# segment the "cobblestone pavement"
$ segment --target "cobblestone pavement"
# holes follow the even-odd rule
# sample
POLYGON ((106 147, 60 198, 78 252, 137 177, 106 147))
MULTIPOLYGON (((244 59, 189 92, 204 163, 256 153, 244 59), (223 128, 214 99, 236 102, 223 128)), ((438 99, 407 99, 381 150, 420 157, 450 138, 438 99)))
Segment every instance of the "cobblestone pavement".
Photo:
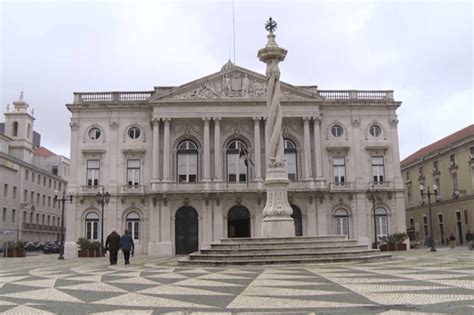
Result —
POLYGON ((441 249, 434 254, 424 249, 395 253, 393 260, 371 263, 347 263, 293 266, 203 268, 178 266, 175 258, 162 258, 145 256, 132 258, 132 265, 123 265, 123 260, 119 259, 119 265, 110 266, 106 258, 87 258, 59 261, 56 255, 6 259, 0 257, 0 312, 7 314, 86 314, 155 314, 159 313, 188 314, 218 313, 223 314, 237 313, 332 314, 400 314, 437 313, 474 314, 474 251, 441 249))

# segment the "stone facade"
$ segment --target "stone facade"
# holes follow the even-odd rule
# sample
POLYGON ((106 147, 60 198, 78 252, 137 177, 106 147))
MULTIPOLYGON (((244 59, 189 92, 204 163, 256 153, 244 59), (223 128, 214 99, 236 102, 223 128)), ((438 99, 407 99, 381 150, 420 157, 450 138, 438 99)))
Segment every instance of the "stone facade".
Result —
POLYGON ((425 194, 429 188, 431 193, 437 188, 437 196, 431 196, 431 214, 435 244, 445 245, 447 237, 453 232, 458 244, 466 245, 465 237, 467 230, 474 232, 474 125, 471 125, 451 135, 425 147, 406 158, 401 164, 406 188, 406 209, 407 227, 411 227, 414 233, 413 238, 425 244, 430 236, 429 225, 430 216, 427 195, 421 196, 420 191, 420 183, 424 186, 425 194))
MULTIPOLYGON (((65 191, 67 182, 62 176, 69 172, 69 160, 63 156, 59 156, 42 147, 35 147, 33 126, 34 118, 28 110, 28 104, 21 98, 14 103, 14 108, 5 113, 4 133, 0 133, 0 208, 1 213, 0 228, 0 244, 9 241, 55 241, 59 239, 61 223, 61 204, 54 201, 55 192, 65 191)), ((41 145, 38 141, 35 145, 41 145)))
MULTIPOLYGON (((261 236, 262 216, 266 195, 263 183, 266 170, 265 155, 266 77, 228 62, 219 72, 177 87, 158 87, 148 92, 74 93, 74 103, 66 105, 71 112, 71 171, 68 192, 77 197, 67 210, 66 256, 76 255, 75 243, 79 237, 100 238, 100 229, 103 221, 105 236, 113 229, 133 228, 139 253, 158 255, 185 253, 229 236, 261 236), (96 195, 99 191, 110 192, 111 200, 105 207, 102 222, 102 209, 97 204, 96 195)), ((294 210, 296 234, 308 235, 346 234, 361 244, 369 244, 373 238, 374 228, 373 206, 369 190, 374 181, 377 193, 376 208, 386 216, 378 221, 383 225, 382 234, 405 231, 404 191, 400 170, 396 110, 401 103, 393 100, 393 91, 323 91, 314 86, 294 86, 281 82, 281 100, 286 161, 290 176, 288 199, 294 210)))

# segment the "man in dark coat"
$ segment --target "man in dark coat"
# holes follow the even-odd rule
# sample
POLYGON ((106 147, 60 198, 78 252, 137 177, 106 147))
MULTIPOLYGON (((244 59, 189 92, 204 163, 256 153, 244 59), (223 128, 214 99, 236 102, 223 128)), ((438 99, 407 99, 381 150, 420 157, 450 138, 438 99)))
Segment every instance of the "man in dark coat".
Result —
POLYGON ((134 243, 133 239, 128 230, 125 230, 124 233, 120 239, 120 247, 123 252, 124 256, 125 264, 129 264, 130 253, 131 254, 133 258, 134 252, 134 243))
POLYGON ((106 251, 108 250, 110 254, 109 255, 110 264, 113 265, 117 264, 119 246, 121 237, 120 236, 117 232, 116 232, 114 228, 111 233, 107 236, 105 247, 106 247, 106 251))

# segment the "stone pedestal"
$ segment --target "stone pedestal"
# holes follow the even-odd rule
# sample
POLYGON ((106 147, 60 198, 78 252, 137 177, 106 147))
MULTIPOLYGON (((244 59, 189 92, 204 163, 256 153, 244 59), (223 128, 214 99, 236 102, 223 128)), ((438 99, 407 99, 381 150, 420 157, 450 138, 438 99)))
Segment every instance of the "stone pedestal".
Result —
POLYGON ((295 237, 294 219, 290 217, 293 211, 288 201, 287 193, 289 182, 285 168, 273 168, 267 170, 267 177, 265 181, 265 186, 267 193, 266 205, 263 211, 262 234, 263 237, 295 237))

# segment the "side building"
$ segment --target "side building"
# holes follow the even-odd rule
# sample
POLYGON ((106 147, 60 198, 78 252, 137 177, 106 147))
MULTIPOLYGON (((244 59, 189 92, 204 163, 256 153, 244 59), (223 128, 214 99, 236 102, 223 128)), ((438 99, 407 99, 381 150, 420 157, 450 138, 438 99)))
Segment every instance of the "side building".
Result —
MULTIPOLYGON (((67 207, 66 257, 77 255, 76 240, 81 237, 99 241, 114 228, 121 231, 128 227, 135 239, 137 253, 156 255, 186 254, 226 237, 260 237, 266 195, 264 185, 265 165, 266 77, 228 62, 219 72, 177 87, 155 87, 153 91, 129 92, 74 93, 74 101, 66 106, 71 112, 71 176, 67 192, 77 197, 67 207), (98 204, 97 193, 110 194, 109 203, 98 204)), ((402 104, 394 100, 392 91, 323 91, 314 86, 298 86, 282 83, 283 131, 287 172, 291 181, 288 194, 293 213, 297 235, 344 235, 370 247, 375 237, 405 231, 404 190, 400 170, 396 109, 402 104)))
POLYGON ((1 213, 0 228, 0 243, 11 241, 55 241, 59 239, 61 223, 61 208, 59 202, 54 201, 55 192, 61 194, 66 188, 67 182, 65 178, 69 172, 69 159, 55 154, 40 145, 40 135, 33 131, 34 117, 28 110, 28 105, 21 97, 19 101, 13 102, 14 108, 5 112, 5 123, 1 123, 0 144, 0 209, 1 213))
POLYGON ((465 237, 467 230, 474 232, 474 124, 467 127, 423 148, 409 156, 401 162, 402 173, 405 179, 406 193, 406 210, 407 226, 413 232, 412 239, 418 240, 422 243, 429 243, 430 231, 430 217, 433 228, 435 244, 446 244, 446 240, 452 232, 455 236, 457 244, 462 245, 466 242, 465 237), (427 193, 428 189, 434 194, 431 198, 431 215, 427 193), (421 190, 425 191, 422 196, 421 190))

